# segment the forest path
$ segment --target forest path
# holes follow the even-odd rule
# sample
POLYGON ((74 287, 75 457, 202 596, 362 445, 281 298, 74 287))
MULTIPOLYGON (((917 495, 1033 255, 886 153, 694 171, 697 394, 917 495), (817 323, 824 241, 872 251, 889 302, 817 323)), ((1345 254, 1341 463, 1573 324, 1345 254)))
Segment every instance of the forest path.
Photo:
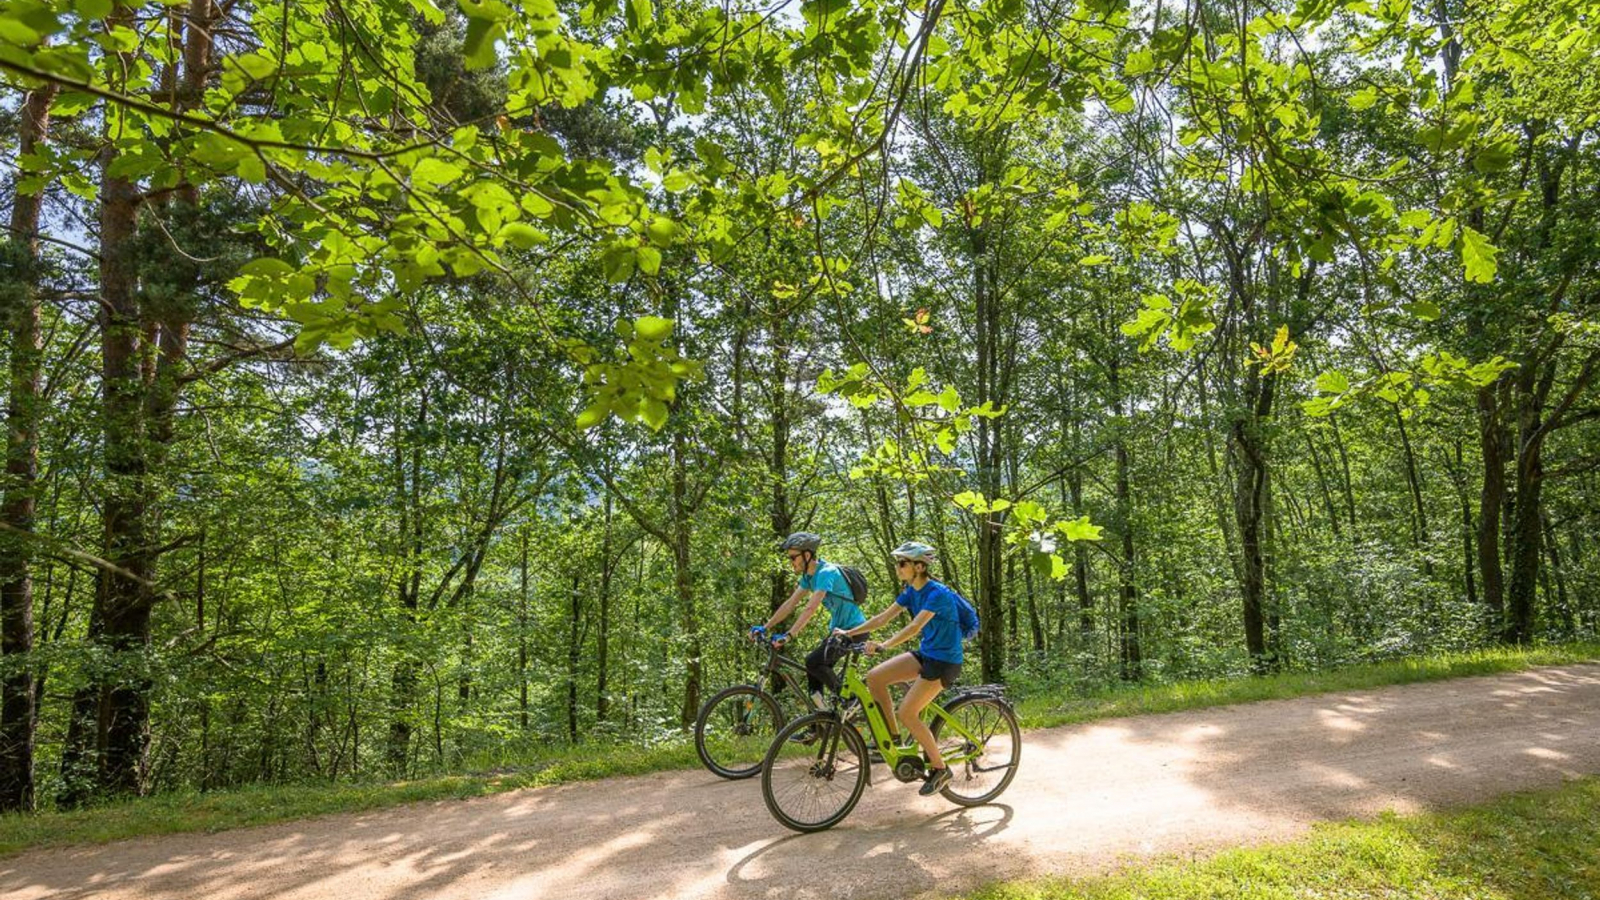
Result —
POLYGON ((1453 806, 1600 772, 1600 665, 1582 665, 1117 720, 1027 732, 1019 775, 998 805, 964 811, 890 779, 880 766, 860 804, 843 825, 816 835, 793 835, 768 816, 757 781, 725 782, 702 771, 681 771, 329 817, 207 835, 177 835, 92 847, 45 850, 0 860, 0 895, 9 898, 326 898, 330 900, 623 898, 899 898, 950 894, 995 880, 1051 873, 1094 874, 1153 855, 1204 853, 1223 847, 1295 838, 1316 821, 1453 806))

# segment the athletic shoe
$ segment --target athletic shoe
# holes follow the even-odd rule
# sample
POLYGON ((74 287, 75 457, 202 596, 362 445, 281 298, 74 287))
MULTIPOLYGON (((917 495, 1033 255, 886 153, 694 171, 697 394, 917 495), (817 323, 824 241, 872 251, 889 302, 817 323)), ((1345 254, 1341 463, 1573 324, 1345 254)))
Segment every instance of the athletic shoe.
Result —
POLYGON ((930 770, 923 786, 919 791, 920 796, 932 796, 944 788, 951 780, 951 772, 947 766, 942 768, 930 770))

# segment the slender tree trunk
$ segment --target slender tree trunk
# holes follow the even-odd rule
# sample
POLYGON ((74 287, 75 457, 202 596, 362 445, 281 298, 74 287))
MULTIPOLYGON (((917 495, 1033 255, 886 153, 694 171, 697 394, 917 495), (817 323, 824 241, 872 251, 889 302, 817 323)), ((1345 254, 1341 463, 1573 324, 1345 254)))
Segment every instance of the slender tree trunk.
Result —
POLYGON ((673 430, 672 445, 672 496, 673 502, 672 543, 675 585, 679 608, 681 630, 684 637, 685 673, 683 702, 680 711, 680 724, 687 729, 697 718, 700 702, 702 671, 702 650, 693 587, 691 560, 691 524, 692 512, 688 507, 687 468, 688 464, 686 440, 682 427, 673 430))
POLYGON ((1329 422, 1334 434, 1334 444, 1339 454, 1342 487, 1346 505, 1349 529, 1353 536, 1357 531, 1357 518, 1350 464, 1347 450, 1338 421, 1338 414, 1329 416, 1329 422))
MULTIPOLYGON (((36 715, 33 668, 30 658, 34 648, 33 591, 32 567, 39 451, 38 430, 42 412, 39 395, 42 352, 38 290, 40 271, 38 240, 40 197, 18 191, 14 196, 9 236, 4 248, 10 275, 0 287, 10 329, 10 392, 7 416, 6 486, 0 518, 12 531, 0 538, 0 656, 22 659, 0 682, 0 812, 31 811, 35 805, 34 754, 36 715)), ((46 84, 28 93, 19 110, 17 156, 29 156, 48 135, 50 107, 58 88, 46 84)))
POLYGON ((399 530, 402 565, 397 587, 397 597, 403 622, 408 633, 397 654, 390 681, 390 722, 385 757, 390 770, 398 777, 404 777, 409 769, 410 749, 414 730, 411 719, 419 680, 417 663, 410 642, 418 622, 421 587, 422 550, 425 523, 421 508, 422 442, 429 415, 429 393, 425 387, 420 395, 416 422, 408 439, 397 417, 394 450, 397 481, 397 498, 400 504, 399 530), (409 478, 405 444, 410 443, 409 478))
POLYGON ((1414 505, 1413 528, 1413 545, 1422 558, 1424 574, 1431 579, 1433 573, 1431 560, 1427 557, 1426 542, 1429 529, 1418 469, 1404 418, 1397 407, 1393 410, 1401 441, 1402 458, 1414 505))
MULTIPOLYGON (((979 612, 982 620, 996 624, 980 630, 981 676, 986 683, 1003 681, 1005 640, 1004 618, 1004 555, 1003 532, 1006 515, 1003 511, 980 514, 978 521, 977 547, 979 612)), ((1001 302, 985 233, 981 225, 972 235, 972 256, 974 263, 975 333, 978 402, 1002 405, 1006 399, 997 392, 1001 318, 1001 302)), ((986 498, 993 499, 1001 495, 1003 441, 1000 420, 979 417, 976 425, 977 479, 980 490, 986 498)))
POLYGON ((1140 620, 1136 585, 1132 504, 1129 473, 1130 466, 1126 435, 1125 407, 1120 375, 1120 362, 1114 349, 1108 368, 1108 384, 1112 394, 1112 408, 1115 432, 1114 454, 1115 464, 1115 496, 1121 552, 1118 568, 1119 596, 1119 671, 1123 681, 1138 681, 1142 676, 1142 650, 1140 642, 1140 620))
POLYGON ((1311 459, 1323 501, 1325 510, 1335 543, 1342 542, 1342 532, 1340 520, 1322 464, 1319 451, 1310 431, 1304 432, 1308 453, 1311 459))
POLYGON ((578 672, 580 652, 580 641, 579 624, 582 612, 581 607, 581 586, 579 570, 574 569, 570 594, 569 627, 567 641, 567 670, 566 674, 567 696, 567 727, 569 743, 576 743, 578 736, 578 672))
POLYGON ((601 552, 601 577, 599 603, 599 619, 597 633, 596 663, 597 667, 596 722, 602 723, 606 721, 609 713, 609 643, 611 588, 615 564, 613 558, 613 499, 608 491, 604 501, 604 527, 601 552))
POLYGON ((1477 393, 1483 473, 1479 507, 1477 538, 1477 561, 1485 606, 1485 616, 1489 633, 1498 636, 1503 634, 1505 627, 1503 574, 1499 544, 1502 512, 1506 491, 1501 418, 1496 385, 1490 385, 1479 389, 1477 393))
MULTIPOLYGON (((1564 567, 1558 540, 1549 515, 1545 514, 1542 519, 1545 549, 1548 555, 1549 568, 1554 584, 1555 607, 1558 612, 1565 636, 1570 636, 1576 631, 1576 619, 1574 610, 1569 601, 1564 567)), ((1547 599, 1550 594, 1547 588, 1547 599)))
POLYGON ((1511 577, 1507 592, 1507 619, 1504 637, 1507 643, 1524 644, 1532 640, 1542 541, 1543 442, 1541 398, 1525 390, 1519 392, 1519 432, 1518 451, 1515 462, 1515 502, 1512 509, 1511 577))
MULTIPOLYGON (((789 375, 789 347, 787 335, 790 322, 774 313, 770 325, 772 379, 769 399, 771 412, 772 448, 769 464, 771 487, 770 523, 775 541, 780 541, 793 531, 793 511, 788 492, 789 397, 787 387, 789 375)), ((770 572, 769 612, 775 612, 788 596, 787 574, 779 568, 770 572)))
POLYGON ((530 605, 528 570, 528 539, 527 526, 521 529, 520 547, 518 625, 518 693, 519 725, 522 732, 526 733, 529 727, 528 636, 530 605))

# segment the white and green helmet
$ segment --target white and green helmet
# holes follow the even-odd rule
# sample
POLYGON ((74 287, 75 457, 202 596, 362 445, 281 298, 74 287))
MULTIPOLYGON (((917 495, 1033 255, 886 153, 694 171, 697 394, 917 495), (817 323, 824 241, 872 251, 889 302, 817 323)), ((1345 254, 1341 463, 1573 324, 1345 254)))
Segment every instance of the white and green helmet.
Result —
POLYGON ((915 562, 921 562, 930 565, 937 560, 937 552, 933 547, 924 543, 913 541, 907 541, 892 551, 892 556, 896 559, 903 559, 915 562))

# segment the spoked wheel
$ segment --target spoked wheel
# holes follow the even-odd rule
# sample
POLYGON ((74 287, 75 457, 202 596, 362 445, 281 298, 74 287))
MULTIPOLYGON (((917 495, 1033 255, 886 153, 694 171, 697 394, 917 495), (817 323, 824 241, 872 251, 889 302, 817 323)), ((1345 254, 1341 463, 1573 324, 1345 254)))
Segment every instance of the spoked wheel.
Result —
POLYGON ((739 685, 725 689, 714 696, 702 706, 695 724, 695 745, 700 759, 710 771, 724 778, 735 779, 749 778, 760 772, 766 753, 784 720, 776 700, 766 692, 749 685, 739 685))
POLYGON ((1014 713, 1007 702, 995 697, 976 696, 957 699, 945 709, 960 728, 977 740, 976 746, 948 725, 943 718, 935 718, 931 724, 931 730, 951 772, 951 780, 941 793, 946 799, 963 806, 976 806, 991 802, 1003 792, 1015 776, 1020 759, 1021 733, 1014 713))
POLYGON ((858 801, 869 780, 870 764, 864 739, 853 725, 841 722, 831 713, 815 713, 794 720, 780 730, 768 752, 762 768, 763 795, 769 811, 784 826, 800 832, 813 832, 826 829, 843 820, 858 801))

